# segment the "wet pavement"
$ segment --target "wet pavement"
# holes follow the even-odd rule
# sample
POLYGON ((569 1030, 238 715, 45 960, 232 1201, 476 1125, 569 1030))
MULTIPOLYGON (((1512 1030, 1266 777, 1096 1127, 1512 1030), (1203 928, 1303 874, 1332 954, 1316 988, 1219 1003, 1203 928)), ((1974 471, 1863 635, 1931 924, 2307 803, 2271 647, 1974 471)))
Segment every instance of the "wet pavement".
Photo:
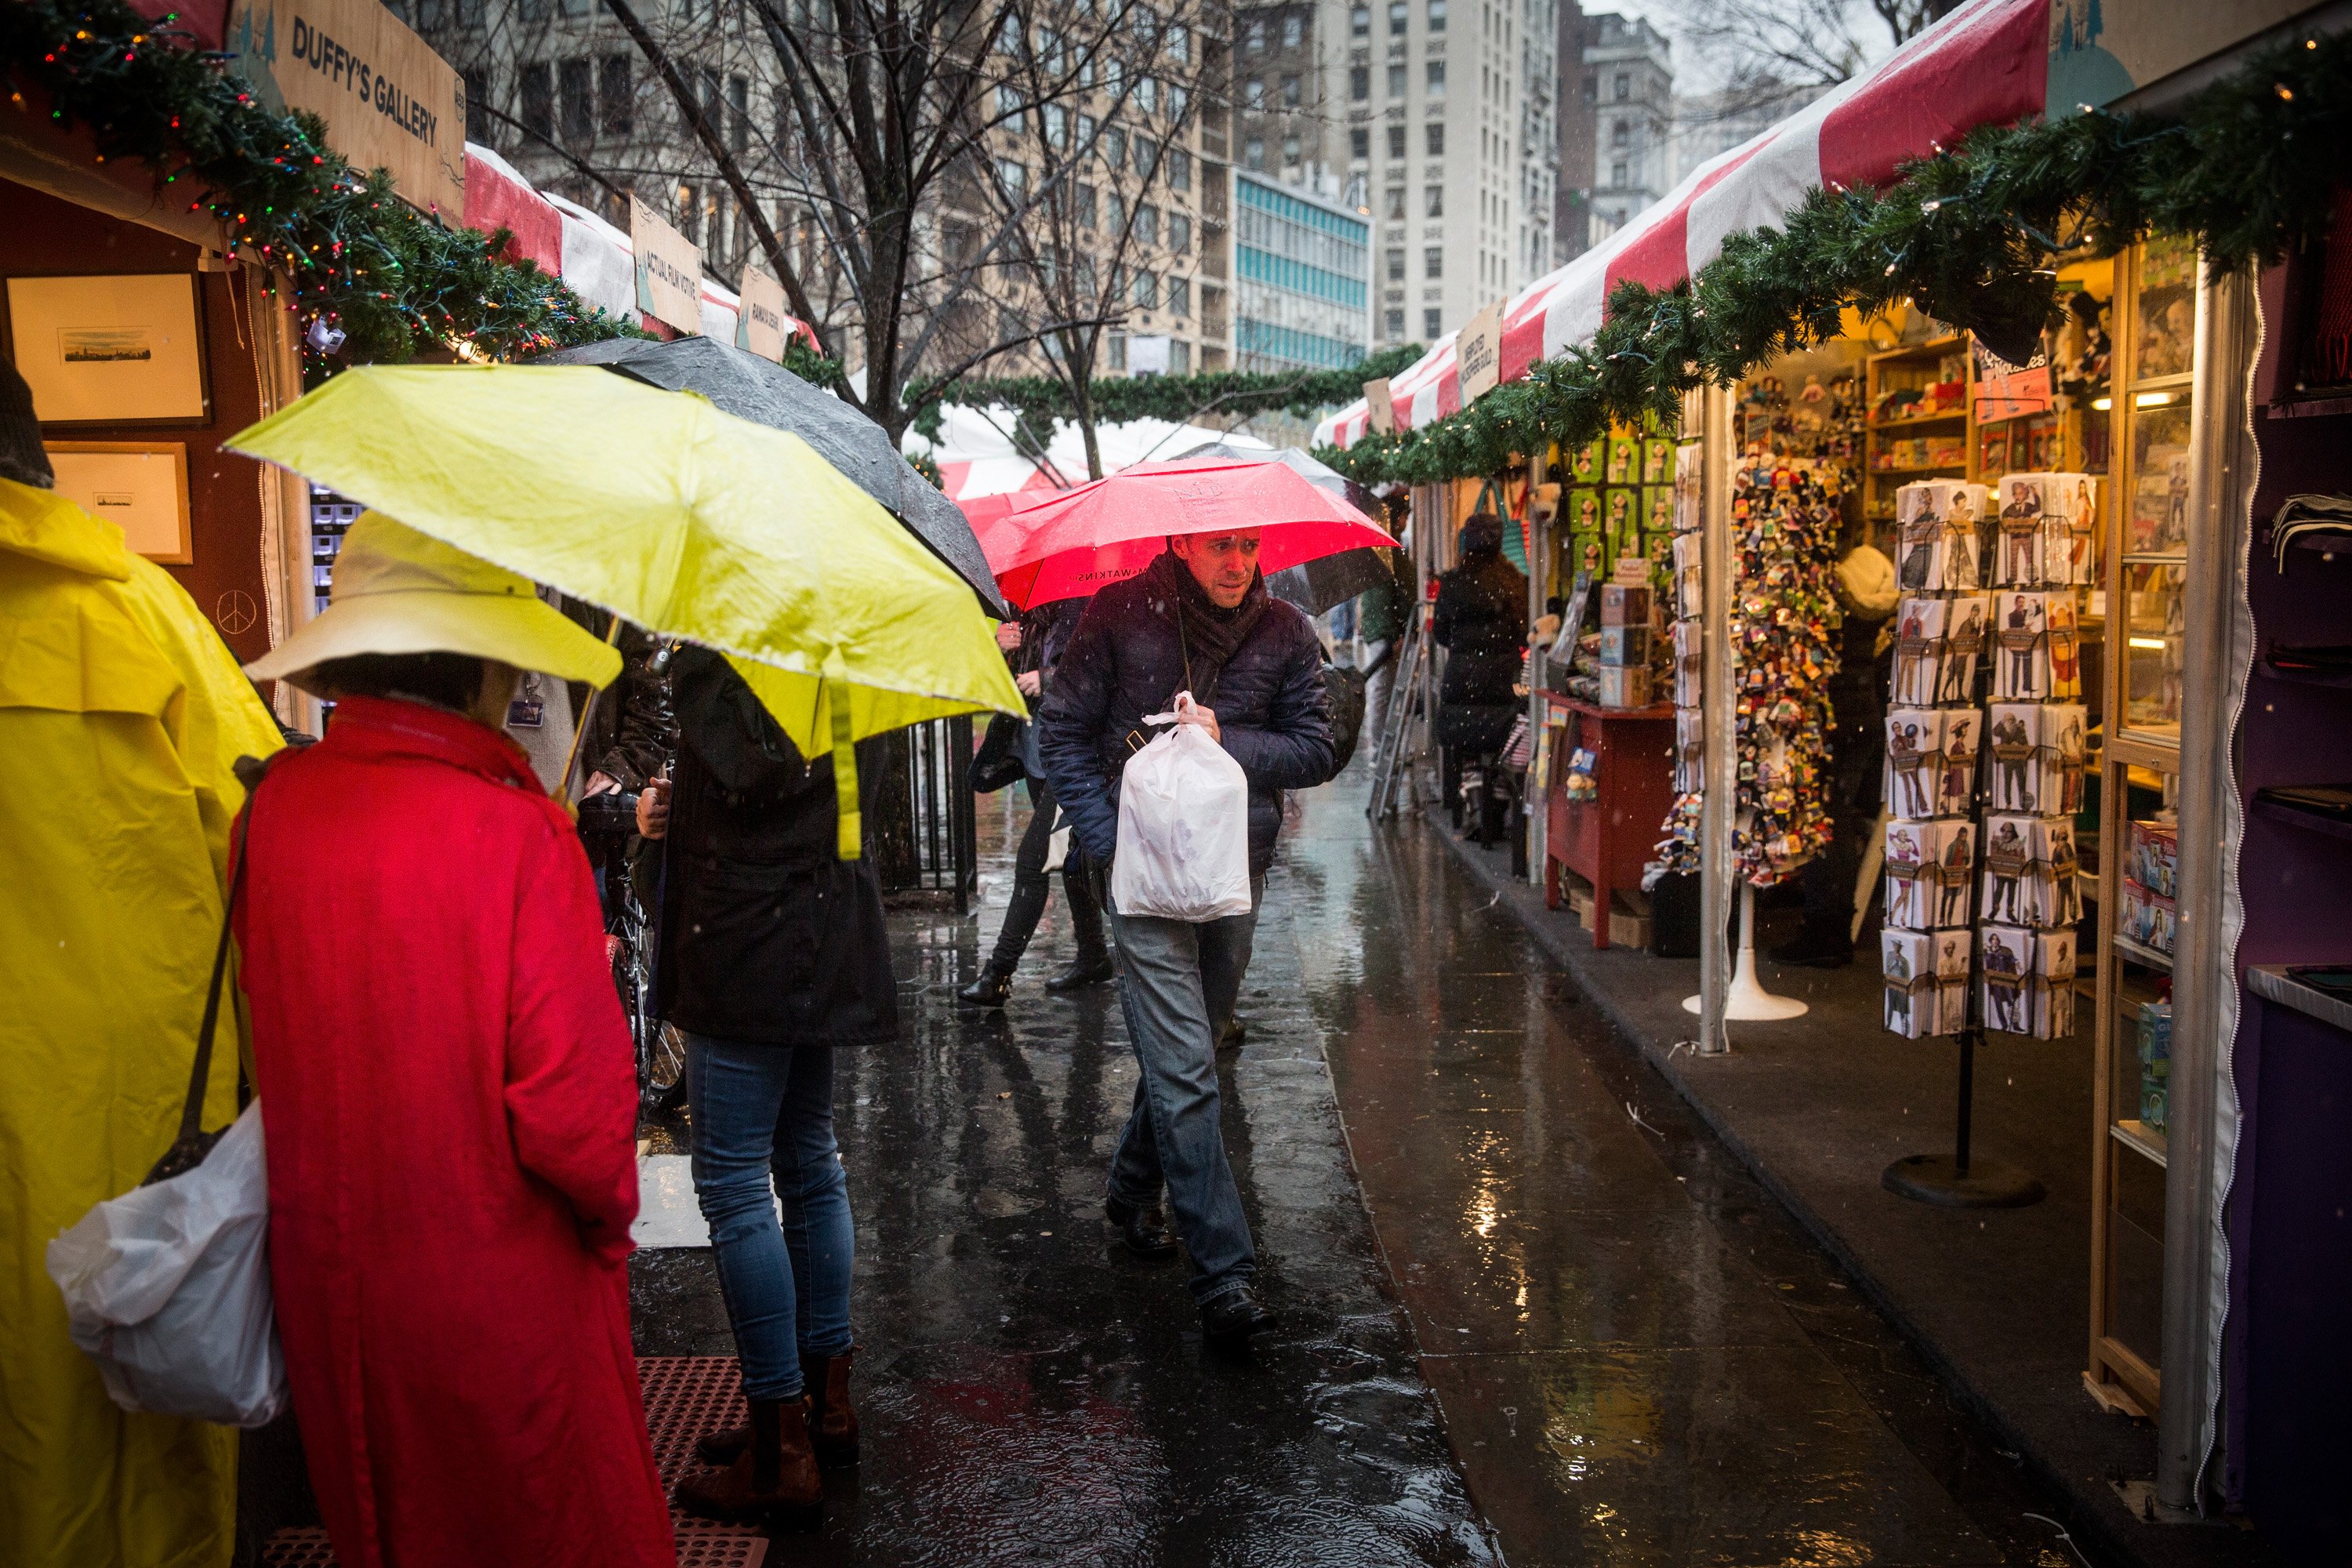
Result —
MULTIPOLYGON (((1360 772, 1296 801, 1241 1005, 1249 1039, 1225 1073, 1227 1139, 1282 1331, 1242 1361, 1204 1348, 1179 1270, 1126 1259, 1100 1219, 1101 1180, 1135 1074, 1113 994, 1049 997, 1041 983, 1067 955, 1058 891, 1003 1016, 957 1008, 951 996, 1000 921, 1017 819, 1001 795, 982 803, 984 900, 977 921, 917 910, 892 916, 908 1027, 897 1045, 843 1056, 836 1110, 859 1235, 856 1318, 865 1465, 834 1482, 823 1534, 781 1542, 771 1562, 1171 1563, 2013 1564, 2053 1568, 2077 1560, 2035 1514, 2058 1511, 1946 1394, 1942 1384, 1423 825, 1367 829, 1360 772)), ((632 1265, 639 1352, 660 1356, 732 1353, 707 1250, 648 1249, 632 1265)))

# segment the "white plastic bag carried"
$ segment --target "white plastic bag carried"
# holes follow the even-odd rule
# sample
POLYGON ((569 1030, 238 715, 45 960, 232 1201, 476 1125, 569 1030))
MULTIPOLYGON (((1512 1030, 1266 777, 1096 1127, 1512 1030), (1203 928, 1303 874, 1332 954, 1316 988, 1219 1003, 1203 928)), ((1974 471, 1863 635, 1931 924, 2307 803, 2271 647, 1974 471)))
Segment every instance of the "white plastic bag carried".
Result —
POLYGON ((96 1363, 108 1394, 122 1409, 187 1417, 236 1426, 259 1426, 278 1415, 287 1401, 284 1365, 275 1327, 268 1259, 267 1177, 260 1104, 249 1104, 194 1169, 101 1203, 47 1246, 47 1268, 66 1300, 70 1337, 96 1363))
MULTIPOLYGON (((1253 907, 1248 858, 1248 785, 1241 766, 1202 726, 1179 722, 1131 755, 1123 769, 1116 854, 1109 880, 1111 899, 1120 915, 1162 918, 1197 923, 1250 912, 1253 907)), ((1143 723, 1175 721, 1194 704, 1189 691, 1177 694, 1173 711, 1148 716, 1143 723)))

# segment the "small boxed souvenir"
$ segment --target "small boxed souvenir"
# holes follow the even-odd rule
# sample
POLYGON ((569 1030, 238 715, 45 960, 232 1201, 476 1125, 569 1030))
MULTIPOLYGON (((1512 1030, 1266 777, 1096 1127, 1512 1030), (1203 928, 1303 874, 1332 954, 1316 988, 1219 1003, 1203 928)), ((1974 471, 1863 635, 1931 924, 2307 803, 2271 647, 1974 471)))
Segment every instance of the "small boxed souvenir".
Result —
POLYGON ((2035 591, 2002 589, 1993 593, 1993 634, 1997 651, 1992 695, 1995 700, 2063 700, 2080 697, 2080 660, 2074 598, 2072 590, 2035 591))
POLYGON ((1990 707, 1988 735, 1993 756, 1989 792, 1993 810, 2024 814, 2071 815, 2081 808, 2087 710, 2078 703, 1995 703, 1990 707))
POLYGON ((1578 486, 1597 486, 1601 482, 1607 437, 1597 437, 1568 455, 1572 480, 1578 486))
POLYGON ((1954 602, 1941 598, 1905 597, 1898 605, 1893 657, 1892 698, 1896 705, 1925 708, 1936 704, 1939 672, 1946 647, 1947 619, 1954 602))
POLYGON ((1675 475, 1676 443, 1672 437, 1653 434, 1644 440, 1642 481, 1644 485, 1670 485, 1675 475))
POLYGON ((1885 918, 1886 924, 1917 930, 1967 926, 1969 920, 1969 889, 1973 872, 1974 824, 1965 821, 1913 822, 1895 820, 1887 825, 1885 855, 1885 918))
POLYGON ((1890 710, 1886 721, 1885 795, 1890 813, 1911 819, 1969 815, 1973 802, 1979 719, 1976 710, 1899 708, 1890 710))
POLYGON ((2031 1027, 2030 976, 2036 932, 2028 928, 1987 924, 1978 932, 1981 959, 1981 1014, 1986 1029, 2024 1035, 2031 1027))
POLYGON ((1939 705, 1973 707, 1977 703, 1976 683, 1979 659, 1985 650, 1991 596, 1981 593, 1963 595, 1947 601, 1946 637, 1939 655, 1935 680, 1935 702, 1939 705))
POLYGON ((1955 1033, 1968 1025, 1968 987, 1973 935, 1966 929, 1918 932, 1890 928, 1882 932, 1882 963, 1885 998, 1885 1025, 1890 1031, 1913 1038, 1955 1033))
POLYGON ((1602 490, 1602 530, 1608 559, 1612 563, 1622 556, 1640 553, 1641 491, 1632 488, 1612 488, 1602 490))
POLYGON ((1674 468, 1674 486, 1675 492, 1675 529, 1683 532, 1696 531, 1703 526, 1702 503, 1703 448, 1696 443, 1676 447, 1674 468))
POLYGON ((1646 666, 1650 659, 1650 628, 1645 626, 1620 626, 1604 624, 1601 630, 1599 659, 1602 667, 1625 667, 1646 666))
POLYGON ((2176 910, 2175 901, 2127 878, 2124 879, 2117 932, 2130 941, 2168 956, 2174 952, 2176 910))
POLYGON ((2140 1119, 2149 1130, 2162 1133, 2168 1127, 2169 1049, 2172 1031, 2172 1011, 2170 1003, 2158 1001, 2141 1004, 2137 1018, 2137 1054, 2140 1066, 2141 1100, 2140 1119))
POLYGON ((2095 513, 2094 480, 2086 474, 2038 472, 2008 474, 2000 481, 1995 549, 1990 574, 1995 586, 2053 588, 2087 584, 2092 581, 2091 544, 2095 513))
POLYGON ((2029 1032, 2036 1038, 2054 1039, 2068 1037, 2074 1033, 2076 965, 2075 933, 2070 930, 2037 931, 2029 991, 2029 1032))
POLYGON ((1671 485, 1656 484, 1644 488, 1641 493, 1642 501, 1639 524, 1645 535, 1654 532, 1672 534, 1675 528, 1675 491, 1671 485))
POLYGON ((2041 929, 2070 928, 2082 918, 2073 823, 2068 817, 1988 815, 1983 823, 1983 920, 2041 929))
POLYGON ((1600 624, 1603 626, 1648 626, 1651 619, 1650 593, 1647 587, 1613 583, 1601 584, 1600 624))
POLYGON ((2176 825, 2149 820, 2131 822, 2125 876, 2147 891, 2168 899, 2177 897, 2178 877, 2178 830, 2176 825))
POLYGON ((1704 789, 1704 715, 1695 705, 1677 708, 1674 787, 1678 795, 1695 794, 1704 789))
POLYGON ((1565 492, 1561 512, 1562 525, 1569 533, 1600 534, 1602 531, 1601 491, 1591 488, 1575 488, 1565 492))
POLYGON ((1627 432, 1610 436, 1606 448, 1604 483, 1611 485, 1636 485, 1642 481, 1642 442, 1638 437, 1627 432))
POLYGON ((1652 700, 1651 671, 1644 665, 1633 668, 1603 666, 1598 670, 1600 706, 1609 709, 1637 709, 1650 707, 1652 700))

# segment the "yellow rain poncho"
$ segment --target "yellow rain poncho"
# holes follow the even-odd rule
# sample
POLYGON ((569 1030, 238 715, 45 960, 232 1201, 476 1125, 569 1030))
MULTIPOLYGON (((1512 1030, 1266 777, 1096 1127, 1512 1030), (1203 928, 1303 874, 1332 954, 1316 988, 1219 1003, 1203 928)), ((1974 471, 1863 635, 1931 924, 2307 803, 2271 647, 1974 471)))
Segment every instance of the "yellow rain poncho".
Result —
MULTIPOLYGON (((236 1432, 206 1424, 121 1412, 107 1397, 93 1365, 69 1341, 62 1298, 43 1267, 46 1244, 99 1202, 133 1188, 172 1142, 182 1111, 220 917, 228 833, 243 793, 232 771, 236 757, 277 750, 280 734, 233 658, 186 594, 159 567, 127 552, 120 530, 49 492, 0 479, 0 1564, 205 1568, 228 1563, 234 1538, 236 1432)), ((205 1126, 220 1127, 235 1114, 236 1052, 215 1052, 205 1126)))

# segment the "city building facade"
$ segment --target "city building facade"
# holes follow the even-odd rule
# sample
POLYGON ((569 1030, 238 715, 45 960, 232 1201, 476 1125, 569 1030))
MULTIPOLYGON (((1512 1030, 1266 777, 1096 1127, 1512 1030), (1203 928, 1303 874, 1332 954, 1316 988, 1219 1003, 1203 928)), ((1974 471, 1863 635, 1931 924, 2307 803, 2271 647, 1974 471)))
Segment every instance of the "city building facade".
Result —
POLYGON ((1370 220, 1350 206, 1245 169, 1234 174, 1234 368, 1245 371, 1343 368, 1362 362, 1371 336, 1370 220))
POLYGON ((1592 160, 1589 174, 1580 165, 1575 172, 1590 192, 1586 247, 1598 243, 1672 189, 1676 178, 1676 155, 1673 138, 1674 76, 1670 42, 1646 21, 1612 13, 1584 16, 1578 99, 1590 114, 1592 160))

